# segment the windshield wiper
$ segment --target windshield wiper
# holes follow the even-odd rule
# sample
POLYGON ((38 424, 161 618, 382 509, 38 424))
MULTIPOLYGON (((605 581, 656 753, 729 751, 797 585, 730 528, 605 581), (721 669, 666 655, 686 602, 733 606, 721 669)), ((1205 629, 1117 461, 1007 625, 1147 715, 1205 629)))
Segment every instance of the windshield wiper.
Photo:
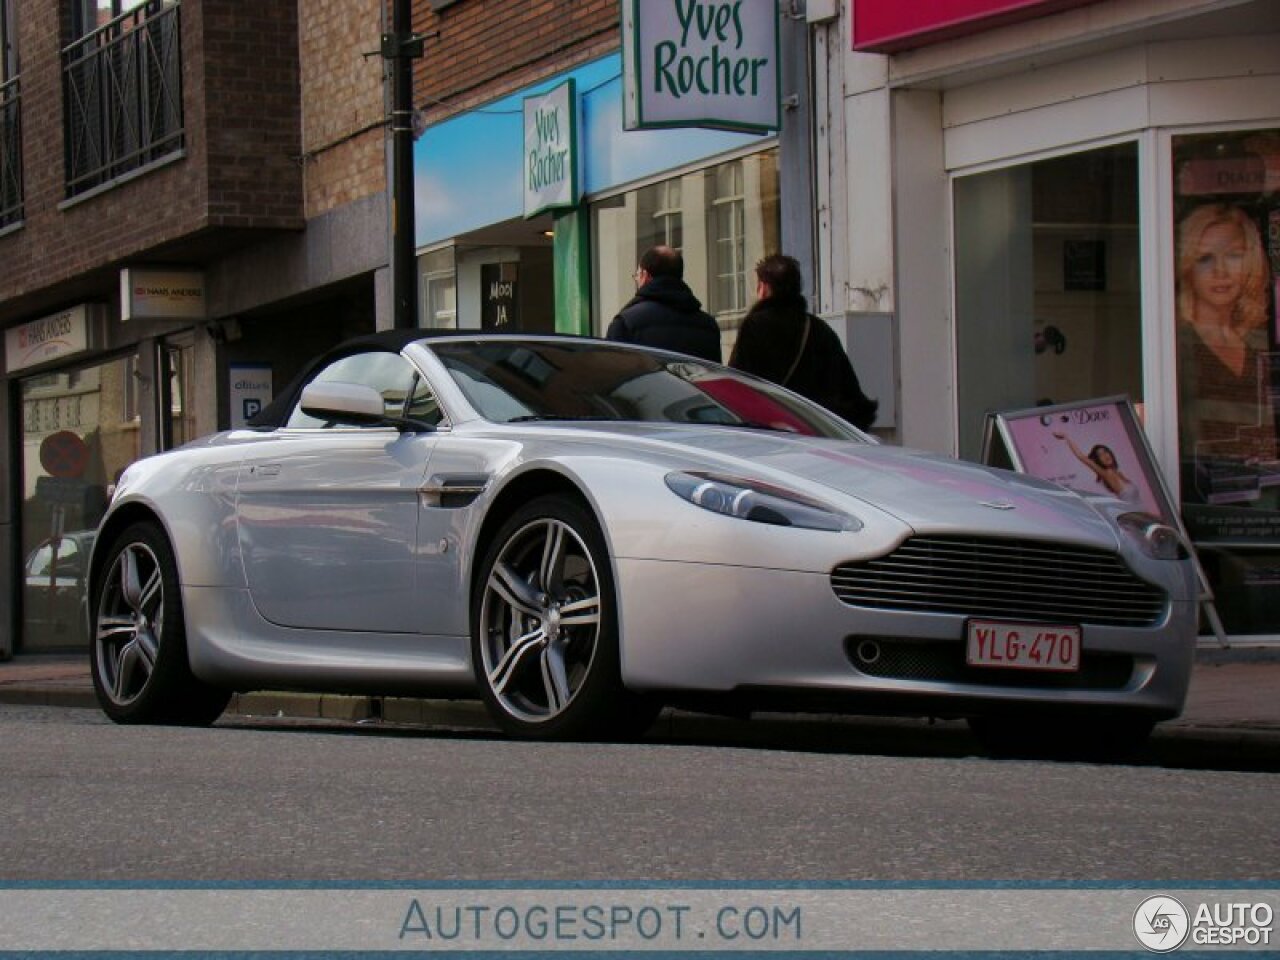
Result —
POLYGON ((603 421, 616 422, 619 418, 603 416, 584 416, 541 414, 529 414, 517 416, 507 419, 505 423, 536 422, 554 422, 603 421))

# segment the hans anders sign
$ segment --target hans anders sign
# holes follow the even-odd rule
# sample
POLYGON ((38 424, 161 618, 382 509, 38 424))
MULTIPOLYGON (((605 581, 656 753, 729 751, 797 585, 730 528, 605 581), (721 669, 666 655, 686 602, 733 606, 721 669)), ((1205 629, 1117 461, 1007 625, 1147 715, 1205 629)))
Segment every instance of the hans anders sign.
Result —
POLYGON ((530 218, 550 209, 573 207, 578 201, 578 161, 575 83, 570 79, 542 95, 525 98, 523 102, 524 132, 524 217, 530 218))
POLYGON ((779 64, 778 0, 623 0, 624 120, 625 129, 691 126, 758 132, 780 129, 779 64))
POLYGON ((89 305, 83 304, 52 315, 5 330, 5 370, 10 373, 40 364, 56 361, 98 347, 100 338, 94 328, 98 312, 91 310, 89 305))
POLYGON ((204 274, 198 271, 157 269, 126 268, 121 271, 121 317, 123 321, 147 318, 176 319, 203 319, 206 315, 204 274))

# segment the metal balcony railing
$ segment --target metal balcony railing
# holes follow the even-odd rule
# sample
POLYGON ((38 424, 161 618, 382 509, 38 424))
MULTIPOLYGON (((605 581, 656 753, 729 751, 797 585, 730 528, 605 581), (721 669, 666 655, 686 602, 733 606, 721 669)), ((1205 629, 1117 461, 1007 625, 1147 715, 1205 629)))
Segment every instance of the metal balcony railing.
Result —
POLYGON ((21 135, 20 79, 16 77, 0 86, 0 229, 23 219, 23 179, 21 135))
POLYGON ((181 78, 180 5, 174 0, 146 4, 123 14, 62 50, 66 136, 66 196, 74 197, 181 150, 184 142, 181 78))

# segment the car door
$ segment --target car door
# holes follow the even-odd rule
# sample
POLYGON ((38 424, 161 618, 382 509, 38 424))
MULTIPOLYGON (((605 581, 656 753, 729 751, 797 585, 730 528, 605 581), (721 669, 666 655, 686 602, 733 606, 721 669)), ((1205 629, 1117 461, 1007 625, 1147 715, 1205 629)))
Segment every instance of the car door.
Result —
MULTIPOLYGON (((421 629, 421 601, 414 587, 419 493, 436 440, 431 432, 402 431, 386 425, 347 426, 319 421, 295 408, 286 424, 268 440, 252 445, 240 468, 237 490, 238 539, 250 594, 261 616, 277 625, 315 630, 415 632, 421 629)), ((382 394, 388 415, 401 417, 416 374, 412 365, 399 354, 373 351, 345 356, 322 369, 313 380, 368 385, 382 394)))

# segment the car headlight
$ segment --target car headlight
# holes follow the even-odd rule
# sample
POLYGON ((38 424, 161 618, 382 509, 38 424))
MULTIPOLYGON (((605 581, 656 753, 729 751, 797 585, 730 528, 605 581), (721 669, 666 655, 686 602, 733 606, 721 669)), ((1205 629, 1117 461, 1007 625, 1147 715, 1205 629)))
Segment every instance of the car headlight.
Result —
POLYGON ((1117 517, 1118 523, 1135 541, 1144 553, 1156 559, 1173 560, 1186 559, 1189 555, 1182 537, 1178 530, 1153 515, 1139 512, 1130 512, 1117 517))
POLYGON ((863 524, 857 519, 795 493, 757 482, 697 473, 673 472, 664 477, 667 486, 680 497, 702 508, 722 515, 766 524, 836 532, 860 530, 863 524))

